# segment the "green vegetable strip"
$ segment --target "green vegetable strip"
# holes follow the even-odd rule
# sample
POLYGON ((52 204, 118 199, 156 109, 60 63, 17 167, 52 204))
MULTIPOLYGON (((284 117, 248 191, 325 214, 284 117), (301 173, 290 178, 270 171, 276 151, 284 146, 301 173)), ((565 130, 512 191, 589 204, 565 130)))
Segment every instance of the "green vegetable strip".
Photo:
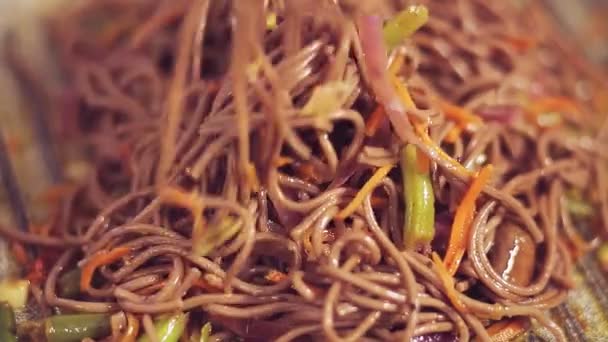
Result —
POLYGON ((45 334, 48 342, 75 342, 80 341, 85 338, 91 338, 95 339, 105 337, 111 334, 110 316, 106 314, 76 314, 72 315, 57 315, 47 318, 44 322, 45 330, 45 334))
POLYGON ((68 298, 73 298, 77 296, 80 292, 80 281, 81 273, 79 267, 69 271, 62 275, 58 280, 58 293, 61 297, 68 298))
POLYGON ((428 172, 423 173, 418 169, 417 158, 417 150, 415 146, 410 144, 403 148, 401 152, 401 168, 403 177, 405 209, 405 220, 403 230, 404 248, 410 249, 423 247, 431 242, 435 234, 434 221, 435 214, 434 201, 434 195, 430 176, 428 172))
POLYGON ((16 326, 15 322, 15 318, 13 310, 8 303, 2 302, 0 305, 0 341, 12 342, 16 341, 15 332, 16 326))
POLYGON ((428 21, 428 9, 422 5, 412 5, 399 13, 394 17, 386 22, 383 29, 383 34, 386 45, 389 50, 399 45, 402 41, 410 36, 428 21))
POLYGON ((213 227, 209 227, 205 232, 201 239, 201 242, 197 244, 195 250, 198 255, 205 256, 209 254, 224 243, 234 237, 242 228, 242 222, 229 217, 220 221, 219 225, 213 227))
POLYGON ((209 339, 212 332, 212 326, 210 322, 204 324, 201 330, 201 333, 200 342, 209 342, 209 339))
MULTIPOLYGON (((177 342, 183 333, 185 329, 188 319, 188 314, 183 313, 179 313, 163 319, 157 320, 155 323, 155 328, 158 342, 177 342)), ((150 342, 146 335, 137 340, 140 342, 150 342)))

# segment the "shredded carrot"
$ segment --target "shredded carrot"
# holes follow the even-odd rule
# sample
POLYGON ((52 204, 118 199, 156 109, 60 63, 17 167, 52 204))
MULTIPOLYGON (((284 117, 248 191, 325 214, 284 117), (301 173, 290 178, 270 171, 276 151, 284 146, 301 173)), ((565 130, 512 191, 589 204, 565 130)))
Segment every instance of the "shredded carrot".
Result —
POLYGON ((538 44, 537 40, 531 37, 523 36, 513 36, 505 35, 505 41, 512 46, 517 51, 521 53, 525 52, 533 48, 538 44))
POLYGON ((475 127, 483 123, 482 119, 478 116, 474 114, 470 111, 464 108, 450 103, 446 101, 440 100, 439 102, 439 106, 444 113, 446 117, 454 121, 462 128, 475 127))
POLYGON ((49 203, 55 203, 60 201, 66 197, 69 194, 76 189, 76 185, 69 183, 61 183, 59 184, 51 185, 35 197, 37 200, 42 201, 49 203))
POLYGON ((491 325, 486 329, 486 331, 490 337, 492 342, 503 342, 512 341, 516 337, 524 333, 528 329, 529 325, 528 319, 521 317, 517 317, 515 318, 502 320, 491 325))
POLYGON ((19 136, 12 135, 8 135, 5 140, 5 141, 7 152, 10 156, 18 154, 22 151, 25 146, 25 145, 21 137, 19 136))
POLYGON ((13 256, 18 263, 22 265, 28 265, 29 263, 29 258, 26 251, 24 245, 18 242, 12 242, 11 245, 11 252, 13 256))
POLYGON ((456 211, 452 227, 445 258, 444 259, 445 265, 448 270, 450 275, 454 275, 459 266, 465 251, 471 225, 474 216, 476 201, 483 189, 490 179, 494 167, 490 164, 483 167, 473 180, 456 211))
POLYGON ((456 126, 449 130, 448 132, 444 139, 444 141, 448 142, 449 143, 455 143, 460 136, 462 132, 462 128, 458 126, 456 126))
POLYGON ((528 114, 534 122, 536 121, 536 117, 541 114, 548 112, 556 112, 563 113, 565 112, 577 115, 581 114, 581 109, 578 103, 570 98, 563 96, 546 96, 534 100, 528 105, 527 110, 528 114))
POLYGON ((45 266, 42 258, 38 257, 34 262, 32 267, 29 272, 26 276, 26 279, 35 284, 39 284, 44 280, 45 276, 45 266))
POLYGON ((199 288, 209 293, 214 293, 221 292, 222 289, 218 288, 217 287, 212 285, 208 282, 202 278, 198 278, 193 284, 194 286, 199 288))
POLYGON ((363 202, 366 196, 370 194, 375 187, 383 180, 393 167, 393 165, 385 165, 377 170, 373 175, 363 186, 356 195, 354 199, 343 209, 335 217, 339 219, 344 219, 352 214, 363 202))
POLYGON ((455 285, 454 280, 452 275, 450 275, 444 264, 439 256, 436 252, 432 252, 432 259, 438 275, 443 286, 446 292, 446 295, 454 307, 461 313, 467 313, 468 309, 459 297, 457 292, 455 289, 455 285))
POLYGON ((296 170, 299 176, 308 181, 316 181, 314 182, 320 181, 320 177, 316 171, 316 170, 313 164, 309 163, 301 163, 297 166, 296 170))
POLYGON ((265 279, 274 283, 278 283, 288 278, 286 274, 280 271, 274 269, 272 270, 271 270, 266 274, 265 279))
POLYGON ((260 183, 259 178, 258 178, 256 169, 253 163, 249 162, 247 165, 247 176, 254 192, 258 192, 260 188, 260 183))
POLYGON ((394 87, 397 92, 397 94, 403 103, 410 108, 415 108, 416 106, 413 100, 412 99, 408 89, 406 85, 400 81, 398 77, 394 75, 391 75, 391 81, 394 87))
POLYGON ((468 170, 461 164, 450 156, 439 146, 431 139, 425 129, 417 125, 413 125, 416 131, 421 139, 423 143, 430 147, 433 151, 443 159, 447 160, 451 165, 454 169, 461 173, 467 174, 468 175, 472 173, 468 170))
POLYGON ((380 126, 384 119, 385 119, 386 115, 383 105, 378 105, 372 113, 366 122, 365 133, 368 137, 374 136, 377 130, 380 126))
POLYGON ((159 192, 159 196, 162 202, 178 206, 189 210, 194 219, 193 226, 192 241, 199 241, 203 234, 205 221, 204 220, 202 214, 204 207, 203 201, 199 194, 195 192, 188 193, 179 189, 171 187, 163 187, 159 192))
POLYGON ((129 313, 126 314, 127 318, 127 327, 125 332, 122 336, 120 340, 120 342, 135 342, 136 339, 139 332, 139 330, 140 324, 138 318, 133 315, 129 313))
POLYGON ((290 157, 286 156, 279 156, 275 161, 275 167, 282 167, 290 164, 294 162, 294 159, 290 157))
POLYGON ((315 258, 315 255, 313 255, 312 237, 312 233, 313 229, 309 228, 310 229, 305 230, 302 236, 302 244, 307 256, 311 258, 315 258))
POLYGON ((386 198, 374 195, 372 195, 371 200, 370 199, 372 207, 377 208, 386 208, 387 204, 388 206, 388 201, 386 198))
POLYGON ((91 258, 82 268, 81 272, 80 287, 82 291, 87 291, 90 287, 91 282, 95 271, 98 267, 112 263, 118 260, 129 253, 130 249, 126 247, 117 247, 109 251, 105 250, 99 251, 91 257, 91 258))

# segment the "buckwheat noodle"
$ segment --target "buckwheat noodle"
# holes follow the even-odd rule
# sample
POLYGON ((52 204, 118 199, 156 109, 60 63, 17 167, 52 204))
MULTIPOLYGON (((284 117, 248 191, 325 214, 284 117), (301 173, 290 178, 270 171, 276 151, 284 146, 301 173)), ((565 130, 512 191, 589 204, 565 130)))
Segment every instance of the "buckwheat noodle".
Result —
POLYGON ((107 0, 85 2, 52 24, 58 54, 78 106, 73 117, 91 155, 92 174, 66 197, 48 237, 1 228, 0 232, 15 240, 62 252, 46 277, 41 305, 86 312, 122 312, 141 321, 141 334, 154 334, 153 316, 190 311, 187 336, 198 333, 204 321, 213 323, 212 340, 280 341, 303 340, 349 341, 402 340, 425 337, 490 341, 492 324, 516 317, 546 327, 559 342, 567 338, 546 313, 566 300, 574 258, 593 247, 594 241, 583 237, 606 235, 608 212, 605 129, 594 100, 604 85, 603 71, 573 57, 577 48, 565 42, 539 4, 518 6, 505 1, 419 1, 429 9, 429 21, 390 53, 389 60, 403 59, 395 74, 407 87, 416 106, 408 108, 409 120, 428 123, 429 142, 410 128, 384 122, 376 135, 366 136, 366 125, 381 96, 373 86, 375 70, 366 63, 368 42, 357 18, 373 15, 389 18, 410 5, 402 1, 309 1, 107 0), (433 243, 420 249, 403 248, 404 187, 398 166, 381 179, 346 218, 338 216, 379 167, 398 164, 400 147, 411 143, 430 159, 436 233, 433 243), (430 252, 444 255, 454 215, 476 172, 489 163, 495 171, 477 199, 462 263, 453 277, 455 292, 447 290, 430 252), (70 269, 87 265, 98 254, 126 247, 129 252, 96 270, 94 283, 74 299, 58 295, 58 279, 70 269), (339 107, 322 114, 305 113, 304 107, 318 89, 338 82, 349 87, 339 107), (569 99, 574 104, 559 112, 555 126, 546 123, 526 103, 549 98, 569 99), (477 129, 469 129, 447 114, 442 100, 482 118, 477 129), (237 232, 201 254, 193 246, 200 237, 236 228, 237 232), (598 214, 582 218, 569 210, 568 202, 574 195, 584 199, 598 214), (579 233, 579 227, 598 228, 589 235, 579 233), (266 24, 275 15, 276 27, 266 24))

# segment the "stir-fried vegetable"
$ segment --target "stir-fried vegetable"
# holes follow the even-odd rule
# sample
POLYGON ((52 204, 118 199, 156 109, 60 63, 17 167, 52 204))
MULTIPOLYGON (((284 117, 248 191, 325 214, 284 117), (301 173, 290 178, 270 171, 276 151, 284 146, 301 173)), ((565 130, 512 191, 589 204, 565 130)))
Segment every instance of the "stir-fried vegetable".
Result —
POLYGON ((405 220, 403 230, 403 236, 405 248, 419 248, 428 245, 432 240, 434 236, 434 218, 435 214, 434 201, 434 195, 428 165, 422 168, 418 160, 418 155, 416 147, 410 144, 402 149, 401 156, 401 167, 403 178, 405 209, 405 220))
POLYGON ((486 330, 491 339, 492 342, 504 342, 513 341, 517 337, 522 334, 527 330, 530 325, 528 319, 521 317, 517 317, 515 318, 502 320, 489 326, 486 330))
POLYGON ((201 331, 200 342, 209 342, 210 336, 212 332, 212 326, 210 322, 205 323, 201 329, 201 331))
POLYGON ((127 327, 125 333, 121 336, 120 341, 121 342, 134 342, 136 339, 139 332, 140 323, 138 319, 132 314, 128 313, 126 314, 127 322, 127 327))
POLYGON ((597 252, 597 256, 598 260, 604 271, 608 272, 608 242, 604 242, 598 249, 597 252))
POLYGON ((45 335, 48 342, 78 342, 85 338, 100 338, 108 336, 111 332, 110 316, 106 314, 77 314, 75 315, 56 315, 45 319, 44 324, 45 335))
POLYGON ((200 242, 204 231, 204 220, 202 214, 204 207, 203 199, 198 193, 194 192, 188 193, 179 189, 171 187, 165 187, 159 192, 160 199, 165 203, 175 205, 185 209, 188 209, 193 217, 192 239, 195 252, 198 253, 196 246, 200 246, 200 242))
POLYGON ((98 252, 83 266, 81 271, 80 286, 81 291, 87 291, 90 287, 91 282, 95 271, 98 267, 109 264, 118 260, 129 253, 130 249, 126 247, 120 247, 120 246, 110 250, 102 250, 98 252))
POLYGON ((427 22, 429 14, 427 8, 423 5, 413 5, 398 13, 397 15, 386 22, 383 29, 383 36, 387 46, 390 49, 394 48, 404 40, 410 36, 427 22))
POLYGON ((0 302, 0 341, 5 342, 9 342, 16 341, 15 333, 16 327, 15 318, 13 310, 10 305, 6 302, 0 302))
MULTIPOLYGON (((189 316, 188 314, 184 313, 179 313, 166 318, 160 319, 155 322, 155 328, 157 340, 159 342, 177 342, 183 333, 185 329, 189 316)), ((149 342, 150 340, 146 335, 137 340, 140 342, 149 342)))
POLYGON ((444 288, 446 295, 452 304, 458 311, 462 313, 466 313, 467 309, 464 303, 460 299, 456 290, 453 276, 448 272, 448 270, 437 253, 433 252, 431 257, 435 268, 441 282, 444 288))
POLYGON ((0 302, 6 302, 14 308, 19 308, 24 306, 27 302, 29 290, 29 281, 20 279, 5 279, 0 282, 0 302))
POLYGON ((352 214, 359 207, 360 207, 366 196, 370 194, 373 190, 392 169, 393 165, 385 165, 377 170, 373 175, 363 186, 356 195, 354 199, 343 209, 335 216, 339 219, 344 219, 352 214))
POLYGON ((319 116, 326 115, 339 109, 345 104, 354 89, 354 83, 345 81, 334 81, 315 87, 311 96, 311 97, 302 109, 301 113, 305 115, 317 115, 319 116))
POLYGON ((277 16, 275 12, 271 12, 267 14, 266 19, 266 28, 269 30, 274 30, 277 26, 277 16))
POLYGON ((242 222, 230 217, 228 217, 221 220, 220 224, 214 227, 210 227, 204 232, 200 241, 195 245, 195 249, 199 255, 206 256, 224 243, 232 238, 241 230, 242 222))
POLYGON ((60 277, 59 278, 57 284, 58 293, 61 297, 68 298, 72 298, 80 293, 80 285, 81 273, 79 268, 75 268, 67 272, 60 277))
POLYGON ((566 205, 569 212, 575 216, 583 218, 587 218, 591 216, 595 213, 595 209, 589 202, 582 199, 580 193, 576 193, 572 191, 567 193, 566 200, 566 205))
POLYGON ((475 212, 476 206, 476 201, 485 186, 488 182, 492 174, 493 169, 492 165, 485 165, 473 180, 456 211, 444 262, 451 276, 455 274, 459 266, 466 249, 467 240, 475 212))

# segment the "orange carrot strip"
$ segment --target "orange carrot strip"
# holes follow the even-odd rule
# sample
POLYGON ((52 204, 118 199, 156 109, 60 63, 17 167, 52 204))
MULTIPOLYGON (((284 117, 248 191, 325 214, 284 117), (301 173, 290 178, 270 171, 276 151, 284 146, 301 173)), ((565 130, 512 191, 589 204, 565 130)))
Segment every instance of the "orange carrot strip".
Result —
POLYGON ((459 297, 455 287, 453 276, 449 274, 449 273, 441 259, 437 253, 433 252, 432 255, 432 259, 438 275, 443 286, 446 292, 446 295, 454 307, 461 313, 466 313, 469 311, 459 297))
POLYGON ((453 223, 449 241, 444 261, 445 265, 448 270, 450 275, 454 275, 459 266, 465 251, 471 225, 475 211, 475 203, 482 191, 484 186, 487 184, 492 174, 493 169, 492 165, 485 165, 473 180, 456 211, 453 223))
POLYGON ((363 202, 366 196, 370 194, 373 190, 386 176, 390 171, 393 167, 393 165, 385 165, 377 170, 373 175, 363 186, 356 195, 354 199, 343 209, 336 215, 336 218, 343 219, 351 215, 363 202))
POLYGON ((379 104, 372 113, 366 122, 365 131, 366 136, 370 137, 375 135, 378 128, 385 118, 386 114, 383 106, 379 104))
POLYGON ((139 332, 139 330, 140 324, 138 318, 133 315, 129 313, 127 313, 127 327, 125 332, 123 336, 121 337, 120 342, 135 342, 136 339, 139 332))
POLYGON ((430 147, 435 153, 439 155, 444 159, 449 161, 451 165, 455 170, 461 173, 468 175, 472 173, 468 170, 461 164, 456 160, 450 156, 438 145, 430 138, 428 134, 424 128, 418 125, 413 125, 418 135, 421 139, 423 143, 430 147))
POLYGON ((468 110, 462 107, 449 103, 450 102, 439 100, 439 106, 444 113, 446 117, 456 122, 461 128, 466 127, 469 125, 478 125, 484 122, 482 119, 468 110))
POLYGON ((18 263, 22 265, 28 265, 29 263, 29 258, 26 252, 25 248, 22 243, 16 242, 12 242, 11 245, 11 251, 13 256, 18 263))
POLYGON ((279 156, 275 161, 275 166, 278 167, 282 167, 290 164, 294 162, 294 159, 290 157, 284 156, 279 156))
POLYGON ((194 282, 193 285, 201 289, 207 291, 205 292, 214 293, 221 292, 221 289, 218 288, 210 284, 205 280, 201 278, 200 278, 194 282))
POLYGON ((90 284, 92 280, 95 271, 98 267, 112 263, 118 260, 129 253, 130 249, 126 247, 117 247, 109 251, 105 250, 99 251, 84 265, 81 271, 80 287, 82 291, 86 291, 90 288, 90 284))
POLYGON ((280 282, 288 278, 286 274, 280 271, 273 269, 268 272, 265 277, 266 280, 276 283, 280 282))
POLYGON ((574 114, 580 114, 581 110, 580 105, 570 98, 563 96, 546 96, 534 100, 530 104, 528 108, 532 113, 536 115, 540 114, 544 112, 552 111, 561 112, 568 112, 574 114))
POLYGON ((449 143, 455 143, 460 136, 462 132, 462 128, 458 126, 455 126, 449 131, 448 132, 444 139, 444 141, 448 142, 449 143))
POLYGON ((486 331, 490 337, 493 342, 511 341, 516 337, 524 333, 528 329, 529 325, 529 321, 522 317, 518 317, 510 319, 502 320, 491 325, 486 329, 486 331))

